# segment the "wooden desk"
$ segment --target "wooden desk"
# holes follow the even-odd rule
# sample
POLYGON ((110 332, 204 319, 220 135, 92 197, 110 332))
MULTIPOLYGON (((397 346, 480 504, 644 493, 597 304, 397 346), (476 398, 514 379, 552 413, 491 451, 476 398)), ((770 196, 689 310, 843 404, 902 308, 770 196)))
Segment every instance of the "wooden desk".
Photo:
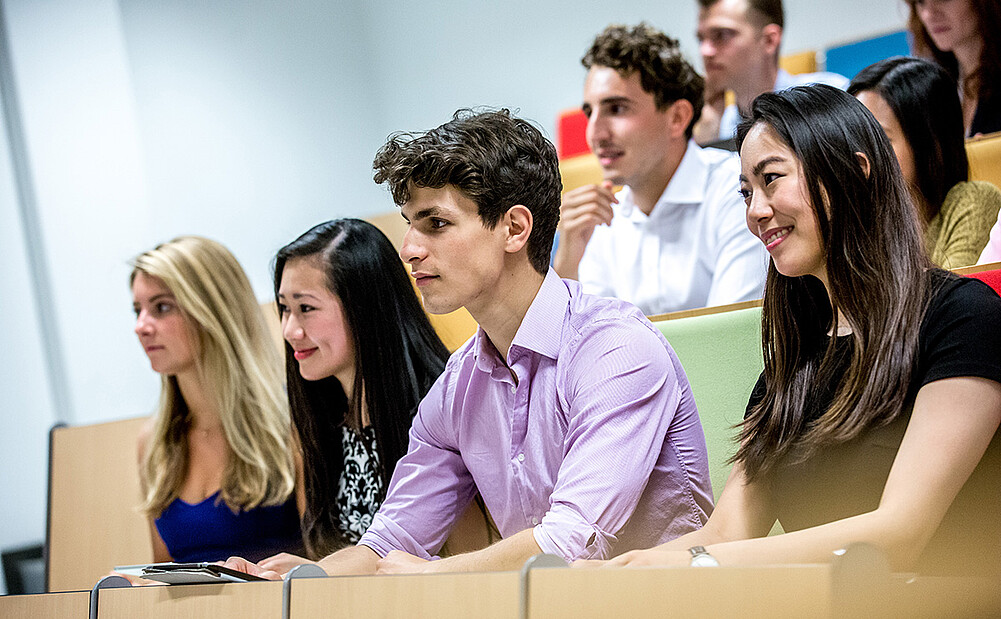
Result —
POLYGON ((14 595, 0 596, 0 616, 4 619, 36 619, 40 617, 65 618, 87 618, 89 609, 89 591, 76 591, 50 594, 28 595, 14 595))
POLYGON ((832 615, 831 584, 831 568, 827 565, 806 565, 751 568, 656 568, 583 570, 579 569, 548 569, 533 571, 529 581, 528 618, 631 617, 662 617, 666 616, 695 617, 823 617, 832 615))
POLYGON ((509 619, 519 617, 520 581, 518 572, 350 577, 296 580, 292 582, 290 618, 337 617, 353 618, 376 617, 439 618, 445 619, 473 617, 485 619, 509 619))
MULTIPOLYGON (((529 573, 526 610, 528 618, 594 617, 635 618, 674 616, 687 617, 848 617, 1001 617, 1001 591, 996 581, 983 578, 935 578, 843 571, 840 578, 834 564, 773 566, 752 568, 536 569, 529 573)), ((520 617, 522 596, 520 573, 514 572, 495 573, 328 578, 295 580, 290 583, 290 618, 343 617, 362 619, 380 617, 433 618, 474 617, 506 619, 520 617)), ((103 619, 132 618, 225 619, 282 618, 283 584, 262 583, 105 589, 100 592, 99 616, 103 619)), ((0 617, 7 619, 32 619, 36 617, 87 618, 90 592, 67 592, 50 594, 0 597, 0 617)))
POLYGON ((214 584, 157 586, 100 590, 98 613, 99 619, 221 619, 280 618, 282 614, 282 583, 278 582, 215 585, 214 584))

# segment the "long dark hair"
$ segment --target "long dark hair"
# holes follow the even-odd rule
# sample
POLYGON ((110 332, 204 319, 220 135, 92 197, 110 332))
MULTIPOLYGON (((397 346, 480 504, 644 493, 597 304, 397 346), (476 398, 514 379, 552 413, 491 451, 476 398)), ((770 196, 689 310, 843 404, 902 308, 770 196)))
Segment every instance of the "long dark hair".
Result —
POLYGON ((355 376, 350 403, 339 381, 333 376, 311 382, 302 378, 290 344, 285 345, 286 372, 292 421, 302 448, 305 479, 306 507, 303 517, 303 538, 310 556, 320 557, 348 543, 340 529, 337 492, 344 465, 341 429, 350 410, 360 415, 364 403, 375 434, 384 490, 398 460, 406 453, 408 432, 417 406, 442 371, 449 354, 426 317, 400 259, 387 237, 372 224, 356 219, 340 219, 317 225, 277 252, 274 265, 274 280, 276 300, 285 266, 291 259, 308 258, 317 260, 326 272, 328 288, 341 302, 355 350, 355 376))
POLYGON ((733 461, 742 463, 749 479, 767 472, 787 454, 803 460, 818 448, 850 440, 868 428, 890 422, 903 411, 918 350, 918 334, 927 304, 925 270, 931 266, 924 252, 915 211, 888 138, 865 107, 849 94, 822 84, 760 95, 753 103, 751 117, 737 128, 738 148, 756 123, 772 128, 798 157, 818 225, 830 292, 813 276, 785 277, 770 263, 763 304, 762 332, 766 394, 747 416, 741 431, 742 443, 733 461), (842 377, 831 406, 816 421, 807 423, 804 406, 818 376, 828 374, 835 361, 835 337, 825 342, 826 333, 837 333, 839 309, 851 325, 854 344, 848 370, 842 377), (857 152, 869 161, 868 174, 861 164, 857 152), (818 364, 816 354, 827 349, 818 364))
MULTIPOLYGON (((964 97, 977 92, 978 104, 995 105, 1001 103, 1001 45, 996 33, 1001 32, 1001 3, 997 0, 969 0, 977 19, 977 28, 982 41, 982 49, 978 68, 966 79, 964 97)), ((935 45, 919 17, 915 5, 918 0, 907 0, 910 10, 908 22, 914 53, 920 56, 933 59, 944 68, 955 81, 959 79, 959 70, 957 58, 953 53, 941 50, 935 45)))
POLYGON ((856 95, 864 91, 871 91, 880 96, 892 110, 913 153, 917 189, 924 200, 923 218, 927 223, 938 214, 949 190, 957 184, 969 180, 969 166, 963 135, 963 116, 955 82, 940 66, 928 60, 898 56, 880 61, 864 69, 855 76, 848 88, 849 94, 856 95))

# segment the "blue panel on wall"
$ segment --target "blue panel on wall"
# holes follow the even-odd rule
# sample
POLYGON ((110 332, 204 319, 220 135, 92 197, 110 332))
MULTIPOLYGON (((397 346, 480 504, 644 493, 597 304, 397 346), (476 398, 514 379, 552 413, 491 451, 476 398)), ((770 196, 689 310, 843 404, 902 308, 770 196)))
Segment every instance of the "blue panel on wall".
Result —
POLYGON ((909 55, 910 51, 907 32, 903 30, 885 35, 832 48, 826 49, 826 58, 825 69, 851 78, 855 76, 859 71, 873 63, 888 57, 900 55, 909 55))

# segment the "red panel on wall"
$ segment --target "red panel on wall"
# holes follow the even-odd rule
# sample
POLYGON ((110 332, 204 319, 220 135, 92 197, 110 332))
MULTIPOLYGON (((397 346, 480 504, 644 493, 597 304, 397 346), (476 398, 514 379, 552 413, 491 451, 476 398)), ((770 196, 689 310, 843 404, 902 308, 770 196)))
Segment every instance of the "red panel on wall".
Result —
POLYGON ((590 152, 585 137, 587 122, 587 118, 579 108, 560 112, 557 124, 557 148, 560 159, 565 159, 590 152))

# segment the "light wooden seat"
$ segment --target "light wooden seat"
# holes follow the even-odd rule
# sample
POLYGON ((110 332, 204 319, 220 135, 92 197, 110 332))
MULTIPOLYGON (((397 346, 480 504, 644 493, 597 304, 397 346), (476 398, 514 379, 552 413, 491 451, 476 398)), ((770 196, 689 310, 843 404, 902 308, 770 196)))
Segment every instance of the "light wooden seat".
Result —
POLYGON ((966 149, 970 165, 970 180, 988 181, 1001 188, 1001 131, 983 136, 973 138, 966 140, 966 149))
POLYGON ((153 560, 148 521, 137 509, 140 502, 140 487, 136 459, 137 436, 148 418, 136 418, 93 425, 54 428, 50 435, 50 462, 47 546, 47 590, 54 591, 89 590, 116 565, 147 563, 153 560))
POLYGON ((581 186, 601 183, 603 179, 603 173, 595 154, 588 153, 560 160, 559 167, 564 193, 581 186))
POLYGON ((817 72, 816 51, 812 50, 805 51, 781 56, 779 60, 779 67, 791 74, 799 74, 817 72))

